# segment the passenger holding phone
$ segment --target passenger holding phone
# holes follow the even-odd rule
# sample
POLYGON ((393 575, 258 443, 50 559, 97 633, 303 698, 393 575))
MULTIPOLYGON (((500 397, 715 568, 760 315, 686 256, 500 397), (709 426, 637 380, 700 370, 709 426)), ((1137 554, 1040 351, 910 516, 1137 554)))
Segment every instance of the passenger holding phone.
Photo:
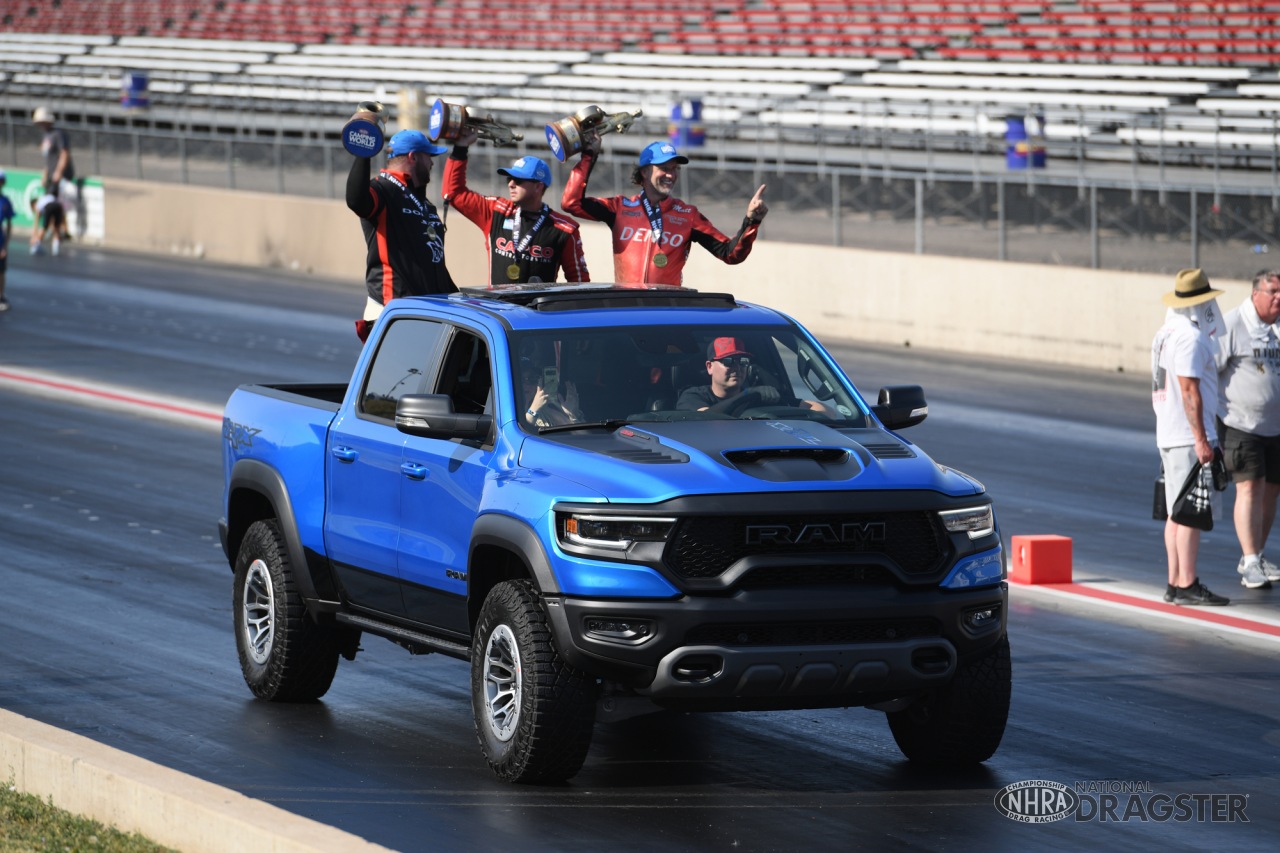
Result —
POLYGON ((535 367, 528 358, 521 358, 521 364, 523 392, 527 405, 524 415, 525 422, 538 428, 562 425, 579 422, 582 418, 577 389, 573 382, 560 383, 558 367, 553 366, 535 367))

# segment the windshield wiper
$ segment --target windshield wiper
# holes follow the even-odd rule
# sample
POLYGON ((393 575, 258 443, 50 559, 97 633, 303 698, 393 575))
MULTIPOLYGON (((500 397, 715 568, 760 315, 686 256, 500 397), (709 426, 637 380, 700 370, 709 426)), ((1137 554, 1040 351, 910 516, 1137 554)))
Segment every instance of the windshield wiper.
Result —
POLYGON ((630 423, 629 419, 605 419, 607 420, 581 422, 543 427, 538 430, 539 434, 546 434, 555 432, 570 431, 597 428, 616 430, 630 423))

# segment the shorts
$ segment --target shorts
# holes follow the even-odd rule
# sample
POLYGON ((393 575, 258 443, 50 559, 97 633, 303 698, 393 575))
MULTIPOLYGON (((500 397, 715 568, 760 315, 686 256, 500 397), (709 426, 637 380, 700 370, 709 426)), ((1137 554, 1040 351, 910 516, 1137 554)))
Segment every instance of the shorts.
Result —
MULTIPOLYGON (((1171 515, 1174 504, 1187 478, 1197 461, 1194 444, 1169 448, 1159 448, 1164 475, 1166 510, 1171 515)), ((1216 520, 1221 518, 1221 493, 1210 488, 1210 503, 1212 511, 1212 517, 1216 520)))
POLYGON ((65 214, 63 207, 60 202, 52 201, 39 213, 39 226, 46 229, 52 225, 59 226, 64 222, 65 214))
POLYGON ((1225 425, 1223 445, 1225 463, 1235 482, 1265 478, 1267 483, 1280 484, 1280 436, 1267 437, 1248 433, 1225 425))

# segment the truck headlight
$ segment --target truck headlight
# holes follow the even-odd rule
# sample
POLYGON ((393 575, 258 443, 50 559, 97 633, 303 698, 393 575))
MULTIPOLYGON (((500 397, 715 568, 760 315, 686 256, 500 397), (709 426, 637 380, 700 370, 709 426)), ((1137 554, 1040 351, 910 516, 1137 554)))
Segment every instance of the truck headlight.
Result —
POLYGON ((672 518, 602 515, 570 513, 562 517, 562 536, 565 541, 578 546, 624 550, 636 542, 661 542, 666 540, 676 520, 672 518))
POLYGON ((971 540, 978 539, 991 534, 994 530, 993 513, 990 505, 963 509, 938 511, 947 531, 952 533, 965 532, 971 540))

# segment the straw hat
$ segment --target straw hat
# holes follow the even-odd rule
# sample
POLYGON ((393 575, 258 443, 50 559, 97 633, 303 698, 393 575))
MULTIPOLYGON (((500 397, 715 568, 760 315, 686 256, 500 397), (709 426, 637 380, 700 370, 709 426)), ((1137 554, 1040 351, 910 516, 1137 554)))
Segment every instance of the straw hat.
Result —
POLYGON ((1175 289, 1163 296, 1162 301, 1167 307, 1178 308, 1189 307, 1211 300, 1224 293, 1224 290, 1213 289, 1205 273, 1200 269, 1183 269, 1177 273, 1175 281, 1175 289))

